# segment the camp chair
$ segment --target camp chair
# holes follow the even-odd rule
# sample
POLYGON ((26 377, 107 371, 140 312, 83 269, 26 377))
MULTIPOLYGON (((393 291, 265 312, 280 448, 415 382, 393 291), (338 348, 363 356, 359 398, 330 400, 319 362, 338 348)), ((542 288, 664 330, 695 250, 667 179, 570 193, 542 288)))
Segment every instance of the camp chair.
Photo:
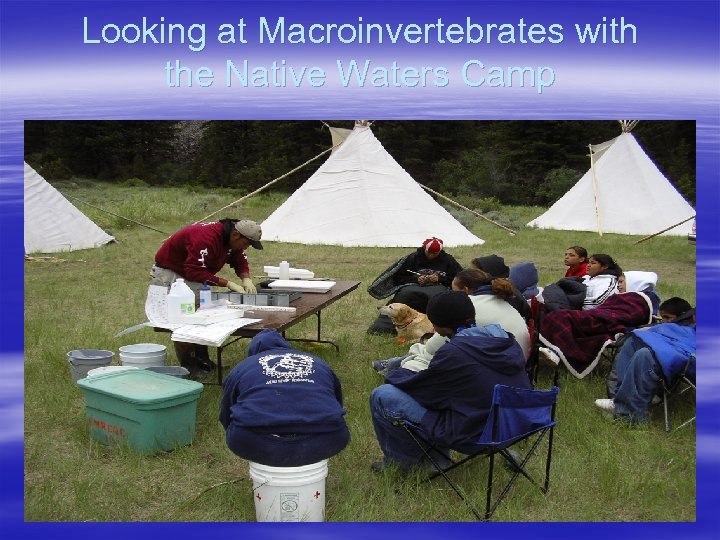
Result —
POLYGON ((556 402, 559 390, 557 386, 547 391, 524 389, 497 384, 494 389, 491 409, 485 427, 474 445, 454 448, 467 456, 443 470, 432 456, 426 442, 420 441, 415 433, 405 423, 403 426, 423 452, 436 471, 423 481, 429 481, 441 475, 465 503, 478 520, 489 520, 498 506, 506 496, 517 478, 522 475, 539 488, 544 493, 548 492, 549 484, 556 402), (481 514, 467 499, 459 487, 446 473, 480 455, 490 457, 487 476, 485 514, 481 514), (540 485, 526 472, 526 465, 536 452, 545 434, 548 434, 548 447, 545 468, 544 484, 540 485), (502 455, 514 473, 493 504, 492 495, 496 454, 502 455), (534 436, 535 440, 523 458, 518 452, 511 451, 511 447, 534 436))
MULTIPOLYGON (((662 379, 662 400, 664 415, 665 431, 670 433, 671 427, 669 417, 669 400, 674 397, 681 395, 691 390, 696 392, 695 375, 696 356, 693 353, 688 359, 681 373, 672 384, 668 384, 664 377, 662 379)), ((695 415, 674 429, 679 429, 695 421, 696 417, 695 415)))
MULTIPOLYGON (((528 330, 530 338, 531 352, 526 362, 526 371, 534 387, 537 381, 540 365, 540 359, 542 342, 540 340, 542 321, 545 312, 543 304, 534 297, 530 299, 531 318, 528 324, 528 330)), ((559 363, 553 367, 553 385, 558 386, 559 368, 559 363)))

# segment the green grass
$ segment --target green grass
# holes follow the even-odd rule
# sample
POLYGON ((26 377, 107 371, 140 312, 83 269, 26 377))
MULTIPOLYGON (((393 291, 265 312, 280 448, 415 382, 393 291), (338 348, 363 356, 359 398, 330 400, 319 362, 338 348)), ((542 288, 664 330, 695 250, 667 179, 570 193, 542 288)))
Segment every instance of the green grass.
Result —
MULTIPOLYGON (((247 464, 227 450, 221 425, 217 422, 220 388, 207 385, 199 400, 195 443, 172 452, 143 457, 126 450, 105 447, 89 439, 82 392, 71 382, 65 352, 79 348, 117 349, 124 344, 150 341, 172 346, 168 335, 146 329, 115 339, 116 332, 145 320, 144 305, 151 262, 163 235, 76 203, 85 213, 118 239, 117 244, 25 262, 25 519, 29 521, 254 521, 254 510, 247 464)), ((667 435, 658 409, 646 427, 630 428, 609 421, 591 403, 604 395, 604 368, 582 381, 562 373, 550 493, 543 495, 522 478, 495 514, 496 521, 691 521, 695 519, 695 424, 667 435)), ((331 460, 327 482, 326 520, 331 521, 464 521, 474 519, 452 491, 440 481, 420 486, 416 476, 405 478, 393 471, 383 475, 372 474, 368 464, 382 457, 372 427, 368 406, 369 392, 383 380, 369 367, 372 361, 401 353, 404 349, 389 338, 365 334, 380 304, 366 293, 368 284, 393 261, 409 251, 404 248, 342 248, 265 242, 265 251, 250 251, 251 271, 260 277, 263 265, 288 260, 295 266, 312 269, 319 277, 361 280, 361 287, 323 312, 323 337, 340 344, 340 354, 330 347, 307 344, 301 347, 325 357, 342 380, 352 440, 347 448, 331 460)), ((567 246, 577 244, 613 255, 625 270, 654 270, 660 275, 659 292, 664 299, 677 294, 695 303, 695 250, 682 238, 656 238, 635 246, 636 237, 524 229, 523 224, 540 214, 541 209, 514 207, 501 212, 502 223, 518 230, 516 237, 466 213, 458 216, 486 242, 485 246, 448 249, 465 267, 474 256, 492 253, 503 255, 509 264, 531 259, 539 268, 541 285, 553 282, 563 275, 562 254, 567 246)), ((202 192, 187 188, 154 188, 100 185, 85 181, 61 186, 63 192, 169 233, 243 196, 229 190, 202 192)), ((265 219, 282 199, 278 194, 250 199, 217 215, 265 219)), ((453 473, 481 508, 484 500, 484 460, 479 459, 453 473)), ((682 397, 671 410, 676 424, 693 413, 693 401, 682 397)), ((247 345, 244 340, 228 348, 222 357, 227 364, 243 360, 247 345)), ((289 337, 314 337, 315 325, 311 318, 290 330, 289 337)), ((550 373, 541 373, 540 387, 550 386, 550 373)), ((222 274, 231 278, 229 267, 222 274)))

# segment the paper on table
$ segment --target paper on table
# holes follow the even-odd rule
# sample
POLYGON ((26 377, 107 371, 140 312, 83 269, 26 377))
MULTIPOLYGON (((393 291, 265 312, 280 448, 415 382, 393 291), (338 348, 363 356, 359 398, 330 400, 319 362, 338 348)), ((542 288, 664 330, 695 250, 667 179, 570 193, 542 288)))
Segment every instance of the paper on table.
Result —
POLYGON ((174 330, 183 325, 170 323, 168 319, 167 298, 168 290, 166 286, 153 285, 149 285, 145 306, 146 315, 152 326, 174 330))
POLYGON ((169 323, 167 315, 167 288, 163 286, 149 285, 145 306, 148 322, 139 324, 120 332, 116 337, 146 327, 165 328, 173 331, 171 337, 172 341, 181 341, 216 346, 220 346, 230 334, 240 327, 261 321, 261 319, 247 318, 238 318, 207 325, 186 325, 169 323))
POLYGON ((174 341, 178 341, 218 347, 237 329, 260 321, 262 319, 240 318, 220 322, 204 326, 200 325, 187 325, 179 327, 172 333, 171 338, 174 341))

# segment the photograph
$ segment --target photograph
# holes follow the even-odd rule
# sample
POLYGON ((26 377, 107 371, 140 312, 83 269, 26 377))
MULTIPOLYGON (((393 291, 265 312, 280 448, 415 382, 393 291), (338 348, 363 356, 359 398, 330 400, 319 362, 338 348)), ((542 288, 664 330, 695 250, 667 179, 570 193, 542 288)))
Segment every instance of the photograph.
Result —
POLYGON ((696 515, 694 398, 695 378, 695 122, 691 121, 26 121, 25 126, 25 408, 37 412, 25 419, 25 518, 31 521, 471 521, 693 521, 696 515), (599 504, 588 507, 582 494, 596 492, 599 504), (93 486, 103 486, 104 499, 95 497, 93 486), (635 493, 632 502, 616 494, 635 493))

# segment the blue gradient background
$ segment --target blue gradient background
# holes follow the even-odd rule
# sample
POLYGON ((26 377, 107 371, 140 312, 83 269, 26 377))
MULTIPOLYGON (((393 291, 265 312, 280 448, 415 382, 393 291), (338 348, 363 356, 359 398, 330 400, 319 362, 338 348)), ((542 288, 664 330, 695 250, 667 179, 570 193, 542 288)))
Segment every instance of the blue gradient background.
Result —
POLYGON ((717 1, 535 2, 157 2, 0 2, 0 238, 4 303, 0 390, 0 466, 3 472, 0 512, 4 537, 81 537, 190 538, 197 535, 279 538, 387 537, 399 533, 419 539, 443 537, 601 538, 627 536, 638 538, 709 538, 717 536, 720 368, 716 360, 719 249, 720 99, 720 5, 717 1), (23 522, 22 401, 23 301, 22 167, 24 119, 315 119, 324 118, 419 119, 696 119, 698 226, 697 263, 700 365, 698 381, 697 468, 697 523, 432 524, 313 524, 281 527, 254 523, 168 524, 49 524, 23 522), (517 23, 563 24, 563 44, 521 45, 257 45, 257 20, 260 15, 272 18, 282 15, 289 22, 345 22, 388 23, 463 22, 468 15, 477 23, 517 23), (164 16, 167 23, 206 23, 208 44, 203 52, 192 52, 186 45, 83 45, 83 16, 88 16, 96 37, 101 26, 110 22, 121 25, 164 16), (451 83, 446 88, 342 88, 338 83, 334 60, 352 58, 415 66, 447 66, 451 83), (241 63, 246 57, 253 66, 285 58, 289 64, 327 67, 328 81, 323 88, 225 88, 224 60, 241 63), (471 58, 490 65, 551 66, 557 81, 539 96, 533 88, 469 88, 462 83, 457 68, 471 58), (578 45, 572 23, 599 22, 602 16, 621 18, 637 26, 638 44, 578 45), (194 69, 205 65, 216 70, 216 81, 211 88, 168 88, 165 83, 164 62, 177 59, 194 69), (217 45, 214 31, 219 23, 235 23, 242 16, 248 24, 247 45, 217 45))

